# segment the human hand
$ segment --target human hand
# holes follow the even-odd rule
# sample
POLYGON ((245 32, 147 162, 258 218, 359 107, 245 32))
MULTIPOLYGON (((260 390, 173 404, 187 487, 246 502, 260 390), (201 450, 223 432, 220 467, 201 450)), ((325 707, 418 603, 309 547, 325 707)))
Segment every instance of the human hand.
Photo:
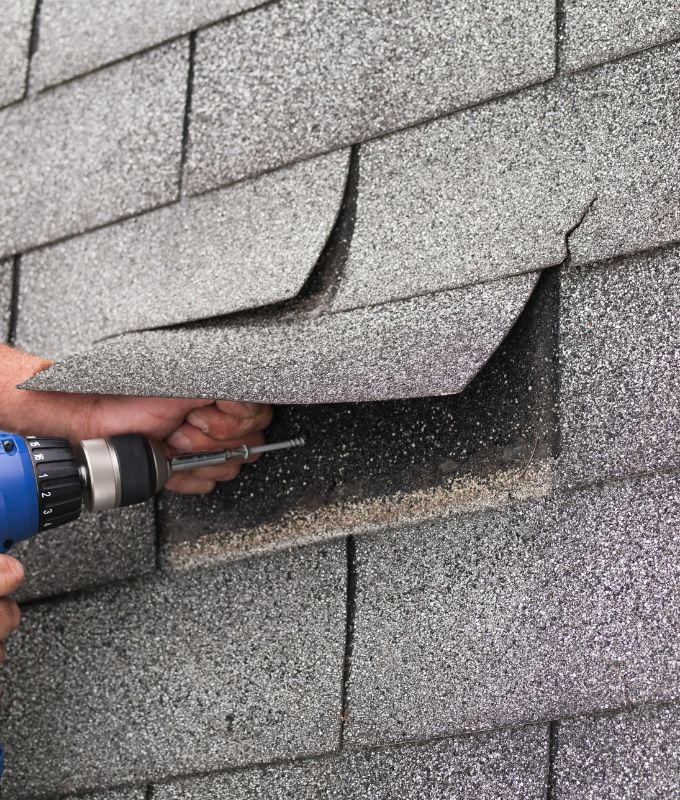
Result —
MULTIPOLYGON (((83 439, 103 437, 126 433, 138 433, 165 443, 169 453, 235 448, 243 444, 253 446, 264 443, 264 429, 271 423, 272 413, 270 406, 230 401, 195 400, 53 393, 18 390, 15 386, 49 366, 50 362, 5 346, 0 346, 0 427, 25 434, 63 436, 75 443, 83 439)), ((168 489, 185 493, 207 493, 213 489, 217 481, 231 480, 239 474, 243 462, 234 460, 218 466, 205 467, 175 474, 166 485, 168 489)))
POLYGON ((24 578, 24 571, 20 562, 8 555, 0 554, 0 663, 5 661, 5 642, 12 632, 18 627, 20 620, 20 611, 16 602, 7 597, 18 589, 24 578))

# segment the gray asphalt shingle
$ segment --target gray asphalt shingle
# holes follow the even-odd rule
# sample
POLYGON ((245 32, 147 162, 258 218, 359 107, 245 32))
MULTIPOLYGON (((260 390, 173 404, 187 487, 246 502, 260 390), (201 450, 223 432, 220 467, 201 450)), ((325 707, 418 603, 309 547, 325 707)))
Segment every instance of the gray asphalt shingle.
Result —
POLYGON ((131 789, 105 790, 86 795, 70 796, 64 800, 145 800, 147 797, 146 788, 129 788, 131 789))
POLYGON ((419 746, 411 746, 281 767, 274 767, 153 787, 156 800, 230 800, 235 797, 241 800, 282 800, 293 797, 303 800, 316 800, 321 797, 331 800, 442 800, 453 798, 493 798, 497 800, 543 800, 546 791, 547 729, 539 726, 519 730, 501 731, 419 746))
POLYGON ((8 767, 2 793, 7 800, 73 792, 91 787, 114 785, 331 750, 337 746, 340 717, 340 697, 345 629, 345 548, 342 544, 320 548, 304 548, 220 569, 206 569, 111 587, 89 595, 26 608, 21 631, 11 640, 7 671, 3 671, 2 720, 8 767))
POLYGON ((680 318, 680 249, 676 248, 651 255, 643 255, 584 269, 572 268, 562 274, 560 338, 561 373, 561 475, 568 484, 585 483, 612 477, 675 467, 680 463, 680 383, 678 357, 678 333, 680 318))
POLYGON ((33 599, 133 577, 153 571, 155 567, 155 524, 153 507, 150 503, 95 515, 84 512, 81 519, 53 531, 44 532, 28 542, 17 545, 11 553, 25 564, 26 580, 18 595, 21 600, 33 599))
POLYGON ((151 5, 143 0, 123 0, 112 4, 107 0, 88 0, 87 4, 79 0, 42 0, 40 14, 40 46, 32 61, 31 84, 33 88, 41 88, 93 69, 103 64, 144 49, 224 17, 261 4, 264 0, 193 0, 189 3, 172 0, 157 0, 151 5))
POLYGON ((560 722, 557 752, 554 766, 555 788, 555 800, 661 800, 680 796, 680 710, 660 707, 626 712, 613 716, 588 717, 560 722))
POLYGON ((498 511, 465 515, 412 528, 397 526, 385 536, 357 539, 357 597, 346 738, 354 746, 538 721, 677 696, 680 685, 680 638, 676 621, 680 612, 680 480, 660 477, 570 495, 553 506, 534 503, 498 511))
POLYGON ((677 176, 680 171, 680 96, 676 90, 680 45, 662 53, 648 54, 549 86, 528 90, 512 97, 361 146, 356 222, 345 271, 333 308, 350 308, 534 270, 560 263, 566 255, 565 236, 595 197, 594 205, 570 240, 573 260, 578 263, 648 248, 680 238, 680 208, 677 201, 677 176))
POLYGON ((11 309, 13 264, 11 260, 0 263, 0 343, 6 342, 9 334, 9 329, 11 309))
POLYGON ((554 7, 545 0, 521 0, 492 4, 464 0, 453 5, 443 0, 420 0, 399 4, 384 0, 367 3, 356 0, 283 0, 198 34, 187 184, 192 193, 269 168, 441 114, 470 103, 550 77, 554 68, 554 7))
POLYGON ((0 154, 0 225, 3 231, 0 256, 72 234, 174 199, 177 193, 188 62, 188 42, 181 41, 102 71, 0 112, 3 139, 0 154))
POLYGON ((204 196, 186 199, 178 204, 30 253, 23 258, 17 343, 50 358, 62 357, 110 334, 216 316, 286 300, 298 293, 316 263, 333 226, 341 204, 347 175, 348 152, 337 152, 204 196), (71 315, 62 314, 66 305, 78 310, 71 315))
POLYGON ((0 106, 21 99, 24 93, 28 59, 29 45, 35 0, 4 0, 0 12, 0 106))
POLYGON ((80 355, 71 356, 33 378, 27 385, 34 389, 104 393, 223 398, 281 403, 341 402, 448 394, 461 391, 489 358, 520 313, 536 283, 537 275, 522 276, 373 308, 301 320, 245 324, 204 324, 188 329, 157 331, 124 335, 80 355), (156 376, 150 385, 149 374, 156 376))
POLYGON ((564 11, 563 64, 568 69, 577 69, 608 60, 670 40, 680 36, 680 9, 676 3, 659 0, 591 0, 584 2, 577 0, 565 0, 564 11))

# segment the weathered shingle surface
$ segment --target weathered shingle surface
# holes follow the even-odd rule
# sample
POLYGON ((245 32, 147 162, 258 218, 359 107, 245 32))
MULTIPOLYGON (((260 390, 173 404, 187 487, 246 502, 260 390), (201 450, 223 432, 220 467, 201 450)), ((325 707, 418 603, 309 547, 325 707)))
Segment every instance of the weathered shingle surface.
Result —
POLYGON ((84 795, 78 795, 77 797, 69 796, 64 800, 145 800, 148 796, 145 788, 132 788, 107 791, 101 791, 84 795))
POLYGON ((350 0, 283 0, 198 34, 187 185, 195 192, 313 154, 448 112, 458 107, 550 77, 554 68, 553 5, 545 0, 518 0, 496 4, 419 0, 399 5, 383 0, 366 4, 350 0))
POLYGON ((538 726, 518 730, 497 732, 420 746, 413 746, 311 762, 292 766, 246 771, 235 774, 154 787, 154 797, 158 800, 232 800, 257 800, 264 797, 276 800, 293 797, 308 800, 323 797, 329 800, 420 800, 446 800, 453 797, 490 798, 497 800, 542 800, 546 792, 547 728, 538 726))
POLYGON ((585 3, 580 0, 567 0, 564 4, 564 31, 563 38, 564 66, 568 69, 577 69, 608 60, 670 40, 680 37, 680 10, 676 3, 659 0, 594 0, 585 3))
POLYGON ((155 523, 152 503, 95 514, 84 513, 78 521, 42 534, 14 548, 13 555, 21 560, 25 567, 27 578, 18 596, 22 601, 81 589, 116 580, 122 580, 153 571, 155 567, 155 523))
POLYGON ((188 200, 32 253, 23 259, 17 344, 53 358, 62 357, 105 336, 130 330, 172 324, 235 312, 288 299, 299 292, 318 259, 338 214, 347 180, 348 152, 338 152, 226 189, 188 200), (73 304, 80 309, 77 317, 54 313, 54 309, 73 304), (35 319, 50 320, 49 326, 35 326, 35 319), (121 297, 121 286, 128 287, 125 301, 121 297))
POLYGON ((2 143, 0 154, 0 225, 4 233, 0 242, 0 255, 69 235, 174 199, 177 191, 188 54, 187 41, 181 41, 92 75, 0 112, 2 143))
POLYGON ((12 293, 12 283, 13 265, 11 260, 9 261, 0 262, 0 343, 7 341, 9 333, 12 293))
POLYGON ((537 275, 526 275, 372 308, 330 315, 303 321, 257 324, 199 326, 192 330, 166 331, 130 334, 80 355, 71 356, 29 381, 30 388, 107 393, 196 397, 220 397, 278 403, 298 403, 355 401, 456 393, 462 390, 491 355, 521 311, 536 282, 537 275), (151 387, 147 378, 151 371, 156 377, 151 387))
POLYGON ((29 45, 35 0, 4 0, 0 12, 0 107, 22 98, 24 94, 28 59, 29 45))
POLYGON ((561 459, 563 479, 570 484, 676 467, 680 461, 680 382, 678 368, 678 335, 680 299, 680 250, 675 248, 653 255, 643 255, 583 269, 572 268, 562 275, 561 357, 562 451, 561 459))
POLYGON ((91 0, 84 4, 78 0, 42 0, 40 12, 40 46, 32 61, 31 86, 38 89, 99 67, 103 64, 144 49, 203 25, 260 4, 264 0, 193 0, 189 3, 172 0, 158 0, 151 5, 143 0, 125 0, 112 4, 106 0, 91 0))
POLYGON ((680 169, 680 99, 673 89, 680 66, 680 45, 661 54, 650 54, 551 86, 542 87, 365 145, 361 150, 356 223, 345 274, 333 306, 349 308, 533 270, 560 263, 566 255, 565 235, 594 203, 570 241, 573 260, 578 264, 679 239, 680 223, 676 177, 680 169))
POLYGON ((345 585, 344 546, 298 550, 217 570, 205 570, 115 587, 94 594, 26 609, 21 634, 13 641, 11 659, 2 700, 3 734, 9 767, 2 793, 6 798, 25 798, 287 757, 333 749, 339 740, 340 696, 344 635, 345 585))
POLYGON ((357 600, 352 668, 349 687, 348 736, 353 745, 414 738, 516 724, 675 696, 679 689, 677 618, 680 608, 678 581, 680 486, 677 478, 657 478, 584 491, 553 503, 530 503, 499 511, 465 515, 412 529, 398 527, 384 536, 357 540, 357 600))
POLYGON ((560 722, 554 771, 556 800, 589 800, 594 797, 603 800, 663 800, 680 795, 680 710, 676 707, 661 707, 626 712, 611 716, 588 717, 560 722))

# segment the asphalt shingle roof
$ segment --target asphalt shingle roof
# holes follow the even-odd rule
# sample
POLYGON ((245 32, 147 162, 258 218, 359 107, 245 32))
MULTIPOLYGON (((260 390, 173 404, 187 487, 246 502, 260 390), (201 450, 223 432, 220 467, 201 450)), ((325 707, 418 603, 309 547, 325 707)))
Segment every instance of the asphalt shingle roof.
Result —
POLYGON ((22 98, 24 93, 28 60, 29 43, 35 2, 31 0, 4 0, 0 9, 0 107, 22 98))

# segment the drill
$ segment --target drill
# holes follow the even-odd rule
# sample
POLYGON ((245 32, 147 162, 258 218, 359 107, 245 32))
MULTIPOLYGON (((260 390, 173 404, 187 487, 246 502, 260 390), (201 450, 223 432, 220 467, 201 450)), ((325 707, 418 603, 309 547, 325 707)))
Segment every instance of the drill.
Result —
POLYGON ((219 464, 234 458, 246 459, 253 455, 305 445, 302 438, 259 446, 185 454, 168 458, 162 445, 139 434, 128 434, 83 441, 74 449, 66 439, 45 437, 25 436, 0 431, 0 552, 5 553, 17 542, 31 538, 40 531, 49 530, 73 521, 80 516, 83 504, 91 511, 101 511, 144 502, 158 492, 175 472, 219 464))

